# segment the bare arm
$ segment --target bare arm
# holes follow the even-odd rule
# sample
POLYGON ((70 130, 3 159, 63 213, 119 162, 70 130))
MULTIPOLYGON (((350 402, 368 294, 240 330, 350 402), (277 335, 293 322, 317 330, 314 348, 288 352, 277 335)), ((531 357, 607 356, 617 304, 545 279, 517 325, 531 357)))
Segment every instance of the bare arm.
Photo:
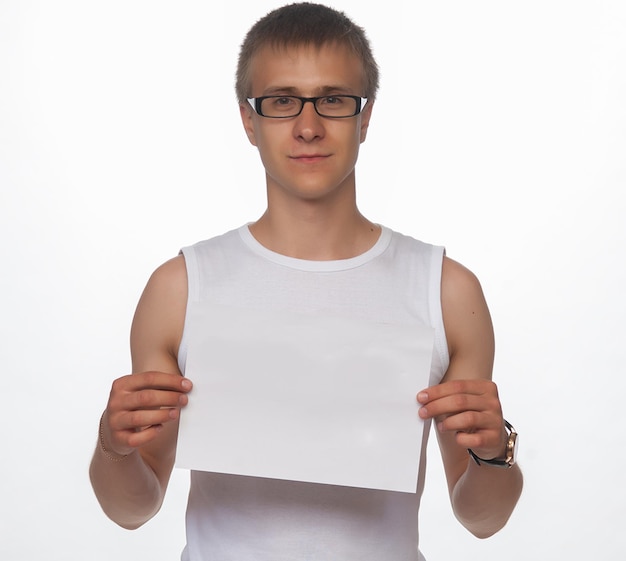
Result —
POLYGON ((503 457, 506 444, 506 435, 497 387, 491 380, 494 354, 494 339, 491 319, 479 282, 472 273, 457 263, 446 258, 443 265, 442 284, 442 307, 450 354, 450 365, 441 384, 427 389, 417 395, 421 406, 420 415, 424 418, 434 418, 454 513, 461 523, 477 537, 487 537, 499 531, 507 522, 519 498, 522 488, 522 476, 518 466, 506 469, 485 465, 479 466, 470 460, 467 449, 471 448, 478 456, 487 459, 503 457))
POLYGON ((133 372, 114 381, 105 413, 102 418, 100 438, 90 465, 90 476, 93 488, 105 513, 120 526, 130 529, 139 527, 157 513, 162 503, 174 463, 180 408, 186 405, 191 383, 182 377, 178 368, 176 355, 182 334, 187 296, 187 284, 184 260, 179 256, 157 269, 150 279, 138 304, 131 332, 131 345, 133 372))

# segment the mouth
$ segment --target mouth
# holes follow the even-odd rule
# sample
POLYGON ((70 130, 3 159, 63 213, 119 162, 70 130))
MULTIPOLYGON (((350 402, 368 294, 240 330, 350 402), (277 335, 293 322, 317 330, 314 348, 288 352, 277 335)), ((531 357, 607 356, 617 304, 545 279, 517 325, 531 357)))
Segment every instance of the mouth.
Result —
POLYGON ((328 154, 299 154, 301 155, 290 156, 289 158, 297 162, 304 163, 317 163, 322 161, 326 159, 331 156, 328 154))

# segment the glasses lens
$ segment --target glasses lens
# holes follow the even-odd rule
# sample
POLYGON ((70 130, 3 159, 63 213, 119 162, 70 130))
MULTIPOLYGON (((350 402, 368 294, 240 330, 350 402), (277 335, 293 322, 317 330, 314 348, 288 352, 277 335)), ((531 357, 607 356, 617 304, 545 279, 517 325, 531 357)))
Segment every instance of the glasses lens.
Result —
MULTIPOLYGON (((317 111, 321 116, 338 118, 353 116, 358 113, 360 99, 348 96, 325 96, 316 99, 315 106, 317 111)), ((262 99, 260 108, 263 115, 267 117, 282 118, 286 118, 295 116, 299 114, 303 106, 304 102, 301 98, 288 96, 277 96, 262 99)))
POLYGON ((319 114, 328 117, 348 117, 357 114, 358 100, 348 96, 325 96, 317 100, 316 107, 319 114))
POLYGON ((264 116, 271 117, 285 118, 297 115, 300 112, 302 103, 298 98, 292 97, 269 97, 262 100, 261 105, 261 111, 264 116))

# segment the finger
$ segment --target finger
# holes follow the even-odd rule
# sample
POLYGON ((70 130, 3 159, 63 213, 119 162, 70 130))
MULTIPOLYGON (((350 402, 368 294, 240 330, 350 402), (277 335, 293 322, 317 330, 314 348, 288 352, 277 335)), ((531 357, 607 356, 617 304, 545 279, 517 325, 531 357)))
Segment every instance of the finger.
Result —
POLYGON ((186 405, 188 401, 188 395, 173 391, 146 389, 126 394, 121 400, 122 408, 129 411, 143 410, 148 409, 173 408, 186 405))
POLYGON ((494 430, 498 425, 497 421, 490 415, 486 413, 474 411, 466 411, 461 413, 445 417, 438 421, 437 426, 440 432, 457 432, 474 433, 487 430, 494 430))
POLYGON ((191 381, 178 374, 151 371, 146 372, 131 374, 118 379, 113 383, 113 391, 130 392, 134 392, 146 389, 157 389, 175 391, 186 393, 190 391, 192 387, 191 381))
POLYGON ((492 413, 485 413, 468 412, 448 417, 437 423, 437 427, 440 433, 449 432, 454 432, 456 441, 460 446, 474 450, 481 457, 489 458, 498 456, 505 447, 506 435, 502 418, 492 413))
POLYGON ((506 447, 506 435, 504 431, 492 430, 482 430, 475 432, 466 432, 460 431, 455 434, 455 438, 458 445, 464 448, 469 448, 481 458, 490 459, 500 457, 505 453, 506 447))
POLYGON ((482 433, 476 433, 458 432, 455 436, 457 444, 462 447, 467 449, 468 448, 485 456, 496 457, 498 452, 492 454, 488 452, 487 453, 483 452, 485 448, 486 439, 482 433))
POLYGON ((118 432, 143 430, 147 427, 161 425, 179 418, 180 412, 180 408, 160 408, 158 409, 145 409, 133 411, 122 412, 115 415, 111 415, 110 424, 111 430, 118 432))
POLYGON ((138 448, 146 444, 154 439, 160 433, 163 428, 163 425, 152 425, 140 431, 130 433, 127 439, 127 443, 129 447, 134 448, 138 448))
POLYGON ((497 407, 496 401, 481 395, 463 394, 455 394, 432 401, 430 401, 419 409, 419 414, 421 418, 436 418, 438 419, 465 412, 482 412, 489 411, 497 407))
POLYGON ((116 412, 149 408, 184 406, 187 402, 186 394, 191 390, 192 384, 188 379, 183 378, 179 375, 155 372, 148 372, 121 377, 113 382, 108 408, 112 413, 116 412))
POLYGON ((482 395, 488 393, 497 395, 497 389, 496 385, 493 381, 485 379, 472 379, 468 380, 456 380, 432 386, 423 390, 418 393, 417 398, 418 402, 425 404, 431 401, 457 394, 463 394, 482 395))

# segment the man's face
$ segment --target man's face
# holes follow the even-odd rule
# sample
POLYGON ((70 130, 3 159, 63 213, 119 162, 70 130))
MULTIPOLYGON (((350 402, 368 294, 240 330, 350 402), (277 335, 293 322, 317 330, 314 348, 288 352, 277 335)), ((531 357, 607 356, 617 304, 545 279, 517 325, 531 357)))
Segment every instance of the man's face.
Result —
MULTIPOLYGON (((300 115, 285 119, 275 119, 258 116, 249 105, 241 106, 242 119, 250 142, 258 148, 267 176, 268 195, 275 197, 293 197, 309 200, 317 200, 354 187, 354 170, 360 145, 365 139, 372 106, 369 102, 358 116, 340 119, 320 117, 311 103, 306 103, 300 115)), ((290 95, 309 97, 334 94, 363 95, 364 76, 361 61, 344 46, 328 45, 320 48, 301 46, 283 49, 263 48, 253 58, 251 68, 251 96, 290 95)))

